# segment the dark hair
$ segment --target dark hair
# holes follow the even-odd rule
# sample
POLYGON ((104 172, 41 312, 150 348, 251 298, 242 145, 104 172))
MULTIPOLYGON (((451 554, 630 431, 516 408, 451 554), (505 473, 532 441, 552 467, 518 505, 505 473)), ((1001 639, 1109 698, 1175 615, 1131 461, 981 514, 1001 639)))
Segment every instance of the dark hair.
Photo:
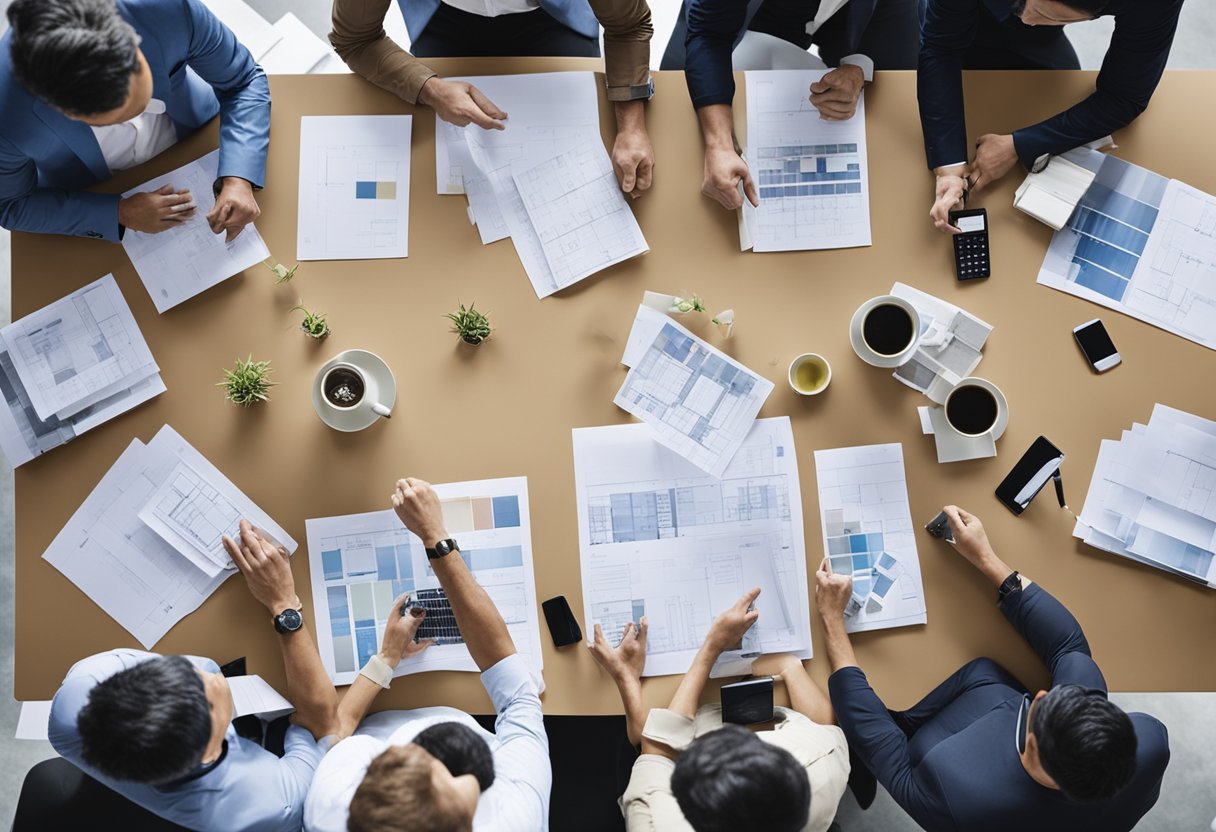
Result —
POLYGON ((190 661, 179 656, 154 658, 115 674, 94 686, 77 718, 77 727, 82 740, 82 756, 85 763, 111 778, 147 784, 164 784, 184 777, 199 765, 212 733, 211 713, 202 679, 190 661))
POLYGON ((1131 779, 1135 771, 1137 739, 1133 725, 1127 714, 1101 694, 1093 693, 1078 685, 1063 685, 1053 689, 1034 704, 1029 727, 1038 745, 1040 762, 1044 770, 1059 786, 1064 795, 1077 802, 1090 803, 1105 801, 1115 796, 1131 779))
POLYGON ((134 30, 118 13, 114 0, 14 0, 7 13, 12 30, 11 55, 14 75, 30 93, 71 114, 92 115, 118 109, 127 100, 132 76, 138 68, 137 36, 134 30))
POLYGON ((810 813, 811 791, 807 773, 789 751, 763 741, 749 730, 737 725, 727 725, 695 740, 678 755, 670 784, 683 815, 697 832, 735 832, 741 829, 762 829, 766 832, 796 832, 806 825, 810 813))
POLYGON ((445 765, 453 777, 472 773, 476 778, 482 793, 491 787, 495 779, 494 760, 490 749, 484 738, 462 722, 449 721, 430 726, 418 734, 413 741, 445 765))

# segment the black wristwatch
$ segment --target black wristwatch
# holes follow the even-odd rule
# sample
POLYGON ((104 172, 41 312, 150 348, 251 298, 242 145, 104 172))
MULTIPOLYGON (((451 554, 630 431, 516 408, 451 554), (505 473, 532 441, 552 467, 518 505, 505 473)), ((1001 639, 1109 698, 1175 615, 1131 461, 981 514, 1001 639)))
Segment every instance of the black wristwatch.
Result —
POLYGON ((1006 578, 998 589, 998 604, 1002 603, 1008 595, 1015 591, 1021 589, 1021 581, 1019 572, 1015 570, 1006 578))
POLYGON ((303 626, 303 620, 299 611, 293 608, 287 608, 273 618, 274 627, 277 632, 281 634, 285 634, 297 631, 303 626))
POLYGON ((434 548, 425 548, 427 559, 437 559, 445 557, 453 551, 459 551, 459 547, 456 540, 450 538, 441 540, 436 543, 434 548))

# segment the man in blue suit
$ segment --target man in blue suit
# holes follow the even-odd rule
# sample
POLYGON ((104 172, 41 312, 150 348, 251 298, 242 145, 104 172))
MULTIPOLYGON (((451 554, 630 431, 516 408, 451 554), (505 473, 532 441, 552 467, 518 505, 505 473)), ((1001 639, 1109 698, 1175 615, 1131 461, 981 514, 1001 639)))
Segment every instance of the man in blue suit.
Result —
POLYGON ((156 234, 192 217, 197 204, 192 194, 168 187, 127 197, 81 191, 156 155, 219 114, 221 118, 219 165, 214 209, 206 216, 212 230, 233 239, 260 214, 253 190, 263 187, 270 120, 270 96, 266 78, 245 47, 199 0, 15 0, 7 11, 11 29, 0 42, 0 225, 12 230, 73 235, 119 241, 126 228, 156 234))
POLYGON ((921 42, 917 79, 920 111, 929 168, 936 174, 935 200, 930 215, 937 229, 947 233, 960 233, 949 222, 948 211, 960 205, 966 193, 974 193, 1001 179, 1019 161, 1030 171, 1049 155, 1056 155, 1109 134, 1133 121, 1147 106, 1163 72, 1178 23, 1183 0, 920 0, 922 19, 921 42), (971 163, 964 114, 961 69, 1079 69, 1077 57, 1063 32, 1063 25, 1105 15, 1115 17, 1115 29, 1092 95, 1061 113, 1009 134, 980 134, 971 163))
POLYGON ((732 105, 735 89, 732 71, 732 52, 748 31, 781 39, 806 50, 816 44, 824 66, 837 67, 809 87, 809 100, 826 120, 845 120, 854 114, 864 83, 873 79, 873 69, 911 69, 915 59, 916 0, 686 0, 663 62, 663 69, 685 69, 688 88, 701 125, 705 149, 702 193, 729 209, 741 208, 740 184, 752 205, 760 204, 757 190, 734 136, 732 105), (675 47, 682 41, 683 53, 675 47))
MULTIPOLYGON (((978 518, 955 506, 945 507, 957 550, 996 588, 1000 610, 1046 664, 1052 675, 1052 687, 1033 694, 991 659, 976 659, 954 674, 907 712, 888 712, 858 665, 844 627, 843 611, 852 593, 852 579, 821 568, 817 575, 817 605, 824 624, 828 656, 833 671, 828 681, 831 701, 857 763, 867 768, 917 823, 930 832, 1128 832, 1156 802, 1169 757, 1166 727, 1149 715, 1124 712, 1107 698, 1107 685, 1078 622, 1053 596, 1006 565, 994 552, 978 518)), ((872 780, 869 795, 858 794, 864 807, 873 796, 872 780)), ((865 791, 851 778, 855 793, 865 791)))

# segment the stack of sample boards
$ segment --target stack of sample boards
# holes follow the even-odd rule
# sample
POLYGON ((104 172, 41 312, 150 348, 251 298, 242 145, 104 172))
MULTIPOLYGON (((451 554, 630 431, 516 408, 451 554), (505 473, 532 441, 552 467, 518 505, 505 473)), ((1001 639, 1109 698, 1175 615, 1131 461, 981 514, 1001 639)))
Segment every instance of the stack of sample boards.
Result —
POLYGON ((1103 440, 1085 503, 1073 534, 1091 545, 1216 588, 1216 423, 1157 403, 1147 425, 1136 423, 1117 440, 1103 440))
POLYGON ((0 445, 11 466, 18 466, 165 391, 159 369, 112 275, 106 276, 0 330, 0 390, 4 400, 0 409, 0 445))

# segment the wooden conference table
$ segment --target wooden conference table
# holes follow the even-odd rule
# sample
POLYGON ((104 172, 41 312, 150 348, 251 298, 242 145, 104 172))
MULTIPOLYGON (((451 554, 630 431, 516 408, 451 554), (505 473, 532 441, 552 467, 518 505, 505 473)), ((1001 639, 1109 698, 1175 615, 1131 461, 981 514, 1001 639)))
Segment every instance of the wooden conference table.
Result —
MULTIPOLYGON (((1048 588, 1078 616, 1112 688, 1124 690, 1216 690, 1210 640, 1216 629, 1216 597, 1212 591, 1085 546, 1070 536, 1073 520, 1048 491, 1017 519, 995 501, 994 487, 1038 434, 1045 434, 1065 451, 1064 482, 1073 506, 1081 506, 1100 442, 1149 417, 1154 401, 1213 417, 1215 355, 1199 345, 1034 283, 1051 230, 1010 207, 1018 171, 972 202, 990 211, 994 275, 962 287, 954 279, 950 243, 928 221, 933 182, 925 169, 913 73, 882 73, 866 93, 872 232, 871 248, 780 254, 740 254, 735 216, 701 196, 702 154, 696 120, 680 73, 658 73, 648 121, 658 160, 654 188, 632 205, 652 251, 538 302, 509 241, 482 247, 466 216, 464 198, 434 194, 434 114, 408 105, 354 76, 274 76, 272 143, 259 227, 275 259, 294 263, 300 116, 414 112, 409 259, 303 263, 293 282, 279 287, 260 265, 159 316, 121 247, 83 239, 14 234, 13 315, 22 316, 109 272, 114 273, 162 370, 168 393, 16 471, 16 698, 48 699, 75 659, 136 641, 40 556, 132 437, 148 441, 165 422, 173 426, 302 543, 292 565, 309 625, 313 625, 304 519, 385 508, 395 479, 408 474, 439 482, 522 475, 529 477, 537 600, 563 593, 582 617, 570 428, 630 422, 611 402, 624 376, 620 354, 643 290, 700 294, 713 312, 733 306, 738 316, 733 339, 723 342, 705 316, 692 328, 777 385, 759 415, 791 417, 799 455, 809 579, 822 556, 812 450, 898 441, 903 447, 913 522, 925 523, 950 501, 981 516, 997 549, 1009 563, 1048 588), (853 309, 899 280, 956 303, 995 325, 977 373, 1003 388, 1012 417, 995 459, 940 465, 915 413, 927 400, 852 354, 846 333, 853 309), (400 385, 393 419, 351 436, 330 430, 312 412, 309 386, 323 361, 347 348, 367 348, 386 358, 400 385), (277 382, 269 403, 245 411, 226 402, 215 383, 235 356, 272 360, 277 382), (1102 377, 1090 373, 1069 331, 1100 312, 1123 356, 1123 365, 1102 377), (835 370, 830 389, 819 397, 799 398, 784 381, 789 360, 806 350, 825 354, 835 370), (476 352, 459 345, 442 315, 471 301, 492 314, 496 334, 476 352), (328 314, 334 334, 318 345, 298 332, 298 301, 328 314)), ((1046 683, 1046 672, 994 606, 994 590, 947 545, 917 532, 929 624, 855 636, 858 658, 887 704, 904 708, 971 657, 994 656, 1030 685, 1046 683)), ((1121 156, 1210 192, 1216 191, 1207 138, 1216 132, 1216 110, 1195 105, 1209 98, 1216 72, 1167 72, 1146 114, 1118 136, 1121 156)), ((237 576, 156 645, 157 652, 249 658, 249 668, 285 691, 277 638, 264 611, 237 576)), ((985 73, 966 77, 970 135, 1008 131, 1054 113, 1091 91, 1094 73, 985 73)), ((542 621, 547 714, 612 714, 622 709, 615 688, 582 645, 555 649, 542 621)), ((490 713, 491 705, 474 674, 435 673, 398 679, 376 708, 445 704, 490 713)), ((125 190, 217 147, 215 124, 142 167, 116 177, 107 190, 125 190)), ((447 75, 599 68, 595 60, 436 60, 435 67, 447 75)), ((679 677, 665 677, 644 684, 648 705, 666 705, 679 677)), ((815 611, 813 677, 825 684, 829 669, 815 611)), ((610 147, 616 125, 601 88, 602 133, 610 147)))

